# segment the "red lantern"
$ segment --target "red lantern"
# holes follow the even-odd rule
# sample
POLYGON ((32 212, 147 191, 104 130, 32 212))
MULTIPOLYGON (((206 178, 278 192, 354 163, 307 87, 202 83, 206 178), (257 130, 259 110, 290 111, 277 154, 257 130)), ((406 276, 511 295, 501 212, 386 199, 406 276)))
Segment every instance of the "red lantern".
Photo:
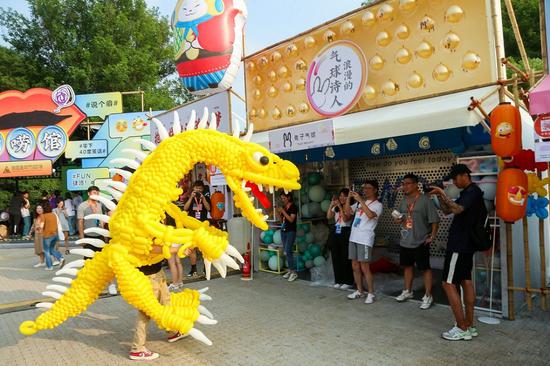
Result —
POLYGON ((212 218, 215 220, 219 220, 223 217, 225 210, 225 196, 222 192, 217 191, 211 195, 211 209, 210 213, 212 218))
POLYGON ((496 204, 496 215, 506 222, 512 223, 524 217, 526 212, 528 192, 528 180, 527 176, 522 170, 513 168, 508 168, 499 173, 497 181, 496 204))
POLYGON ((490 119, 491 129, 491 142, 493 150, 496 155, 505 158, 510 158, 520 153, 522 146, 522 139, 521 116, 518 108, 513 106, 509 103, 505 102, 496 107, 491 113, 490 119))

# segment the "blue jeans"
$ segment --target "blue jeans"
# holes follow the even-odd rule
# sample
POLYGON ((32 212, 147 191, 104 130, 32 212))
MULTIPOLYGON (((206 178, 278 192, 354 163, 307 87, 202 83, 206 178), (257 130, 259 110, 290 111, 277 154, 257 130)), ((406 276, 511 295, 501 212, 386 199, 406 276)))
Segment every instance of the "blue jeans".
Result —
POLYGON ((284 247, 284 251, 286 255, 287 260, 289 269, 294 270, 296 269, 294 262, 293 254, 293 250, 294 242, 296 238, 296 233, 295 231, 291 231, 285 232, 281 231, 281 239, 284 247))
POLYGON ((23 231, 22 235, 25 236, 26 236, 29 234, 31 225, 31 217, 29 216, 27 216, 22 218, 23 220, 23 231))
POLYGON ((74 235, 76 232, 76 216, 74 215, 72 216, 68 216, 69 234, 70 235, 74 235))
POLYGON ((51 256, 55 257, 59 262, 62 258, 62 254, 61 256, 60 252, 55 249, 55 245, 58 239, 57 236, 50 236, 52 237, 43 238, 43 246, 44 254, 46 261, 46 267, 51 269, 52 265, 52 261, 51 256))

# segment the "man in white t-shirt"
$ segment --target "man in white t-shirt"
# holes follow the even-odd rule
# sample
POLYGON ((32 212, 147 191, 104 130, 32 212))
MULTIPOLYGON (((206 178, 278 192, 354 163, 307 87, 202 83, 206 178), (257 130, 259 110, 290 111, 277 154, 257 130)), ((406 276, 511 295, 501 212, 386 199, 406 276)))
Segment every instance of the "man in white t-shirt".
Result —
POLYGON ((370 304, 374 302, 374 285, 373 276, 368 263, 372 261, 372 249, 374 245, 375 234, 374 230, 382 213, 383 207, 382 203, 377 200, 378 196, 378 182, 375 180, 368 180, 362 185, 363 196, 356 192, 350 192, 344 208, 349 215, 353 217, 349 246, 349 257, 352 261, 353 272, 357 290, 348 296, 349 299, 356 299, 365 297, 365 293, 363 287, 363 275, 366 279, 368 288, 365 303, 370 304), (351 202, 352 198, 356 201, 352 206, 351 202))

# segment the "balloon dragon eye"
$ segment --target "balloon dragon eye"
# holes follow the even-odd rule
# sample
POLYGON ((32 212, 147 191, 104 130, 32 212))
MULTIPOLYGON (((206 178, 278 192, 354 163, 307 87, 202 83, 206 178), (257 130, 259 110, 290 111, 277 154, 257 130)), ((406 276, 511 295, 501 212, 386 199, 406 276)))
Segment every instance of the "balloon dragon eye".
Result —
POLYGON ((269 164, 269 158, 261 153, 259 152, 255 152, 253 155, 254 160, 261 164, 261 165, 265 165, 264 166, 269 164))

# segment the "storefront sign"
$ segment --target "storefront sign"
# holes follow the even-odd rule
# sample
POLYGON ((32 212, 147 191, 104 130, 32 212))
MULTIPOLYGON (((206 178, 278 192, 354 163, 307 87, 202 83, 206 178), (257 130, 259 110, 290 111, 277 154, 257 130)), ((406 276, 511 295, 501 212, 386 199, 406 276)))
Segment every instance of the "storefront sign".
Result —
POLYGON ((538 135, 542 138, 545 139, 549 139, 550 137, 550 114, 545 114, 537 117, 534 123, 535 130, 538 135))
POLYGON ((306 91, 309 103, 320 116, 333 117, 343 114, 353 107, 360 97, 367 78, 367 73, 365 65, 365 57, 362 51, 355 43, 348 41, 338 41, 330 44, 318 53, 309 66, 306 82, 306 91))
POLYGON ((107 140, 83 140, 79 141, 69 141, 69 142, 65 151, 65 158, 73 160, 79 158, 102 158, 107 156, 107 140))
POLYGON ((75 103, 88 117, 96 116, 105 119, 106 116, 111 114, 120 113, 123 111, 122 98, 122 94, 119 92, 111 92, 109 93, 87 94, 81 95, 77 95, 75 103))
POLYGON ((2 162, 0 164, 0 178, 18 177, 31 176, 37 176, 52 175, 52 160, 36 160, 34 161, 24 161, 2 162))
POLYGON ((227 182, 223 174, 220 169, 213 165, 212 165, 208 167, 208 171, 209 177, 210 186, 218 186, 227 185, 227 182))
POLYGON ((109 169, 105 168, 94 168, 90 169, 71 169, 67 170, 67 190, 72 191, 76 191, 85 190, 94 183, 95 179, 105 179, 110 177, 109 173, 109 169))
POLYGON ((302 150, 318 147, 334 145, 333 120, 323 120, 325 121, 316 122, 298 126, 269 131, 269 141, 270 151, 277 153, 302 150))

